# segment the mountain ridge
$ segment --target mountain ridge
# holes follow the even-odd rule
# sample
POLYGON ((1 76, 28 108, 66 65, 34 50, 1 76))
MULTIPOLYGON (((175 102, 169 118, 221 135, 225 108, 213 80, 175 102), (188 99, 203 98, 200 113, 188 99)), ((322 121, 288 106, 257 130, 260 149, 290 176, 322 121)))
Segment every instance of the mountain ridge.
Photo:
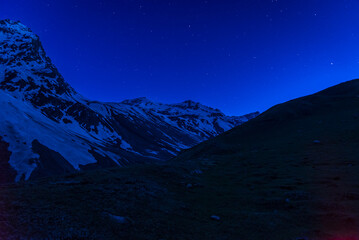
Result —
POLYGON ((42 166, 42 170, 37 172, 36 176, 45 176, 58 173, 57 169, 46 167, 50 158, 59 165, 59 169, 63 169, 63 173, 69 173, 90 168, 122 166, 130 163, 165 160, 174 156, 180 151, 224 132, 258 115, 254 113, 238 117, 226 116, 218 110, 190 101, 174 104, 154 103, 145 98, 140 98, 114 103, 105 103, 90 100, 77 93, 64 79, 43 48, 39 37, 23 24, 10 20, 1 20, 0 25, 0 104, 2 108, 0 123, 0 137, 9 144, 10 158, 9 164, 17 171, 16 181, 23 179, 28 180, 34 170, 42 166), (64 159, 71 165, 68 167, 64 159))

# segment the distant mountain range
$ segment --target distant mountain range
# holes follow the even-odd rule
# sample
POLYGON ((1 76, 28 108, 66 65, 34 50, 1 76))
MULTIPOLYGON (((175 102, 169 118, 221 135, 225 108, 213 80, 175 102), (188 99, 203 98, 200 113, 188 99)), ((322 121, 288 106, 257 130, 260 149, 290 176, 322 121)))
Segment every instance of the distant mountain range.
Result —
POLYGON ((0 182, 7 181, 17 181, 58 174, 64 174, 92 168, 121 166, 131 163, 168 159, 176 155, 179 151, 192 147, 201 142, 216 136, 257 116, 258 112, 237 117, 224 115, 220 110, 205 106, 197 102, 187 101, 177 104, 169 104, 155 103, 145 98, 139 98, 116 103, 106 103, 90 100, 77 93, 64 79, 46 54, 38 37, 28 28, 19 22, 3 19, 0 23, 0 171, 4 175, 0 176, 0 182))

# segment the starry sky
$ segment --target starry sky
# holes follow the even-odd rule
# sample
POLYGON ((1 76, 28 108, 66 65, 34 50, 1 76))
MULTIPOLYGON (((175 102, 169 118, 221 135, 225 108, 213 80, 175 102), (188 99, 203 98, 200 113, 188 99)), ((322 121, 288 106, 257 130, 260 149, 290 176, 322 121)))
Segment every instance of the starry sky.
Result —
POLYGON ((146 97, 153 101, 167 103, 175 103, 190 99, 217 108, 230 115, 239 115, 258 110, 263 111, 276 104, 311 93, 341 82, 359 77, 359 1, 355 0, 177 0, 28 0, 0 0, 0 19, 8 18, 21 21, 39 35, 47 53, 65 78, 79 93, 93 100, 108 101, 120 101, 131 98, 146 97))

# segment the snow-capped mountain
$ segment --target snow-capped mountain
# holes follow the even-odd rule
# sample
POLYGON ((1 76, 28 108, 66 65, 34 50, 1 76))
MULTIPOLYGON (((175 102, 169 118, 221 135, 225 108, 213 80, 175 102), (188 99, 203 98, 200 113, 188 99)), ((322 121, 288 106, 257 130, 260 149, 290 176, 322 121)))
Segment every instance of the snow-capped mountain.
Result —
POLYGON ((167 104, 155 103, 145 98, 139 98, 116 103, 105 103, 88 100, 76 92, 64 79, 46 54, 38 37, 28 28, 19 22, 3 19, 0 23, 0 171, 7 173, 6 178, 13 178, 17 181, 43 176, 75 172, 79 170, 100 167, 122 166, 128 163, 169 159, 183 149, 188 148, 241 124, 257 116, 258 112, 239 117, 232 117, 226 116, 220 111, 192 101, 187 101, 177 104, 167 104))

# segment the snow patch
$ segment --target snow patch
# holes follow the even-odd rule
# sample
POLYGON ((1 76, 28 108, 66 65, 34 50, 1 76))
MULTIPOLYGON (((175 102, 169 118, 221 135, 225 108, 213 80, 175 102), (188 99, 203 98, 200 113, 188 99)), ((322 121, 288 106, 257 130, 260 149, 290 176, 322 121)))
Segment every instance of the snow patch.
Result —
POLYGON ((17 172, 16 182, 24 176, 27 181, 32 172, 37 166, 36 160, 40 157, 32 151, 32 142, 36 139, 42 144, 62 155, 75 169, 79 169, 79 165, 84 165, 97 162, 88 151, 91 149, 84 137, 80 135, 78 131, 59 124, 49 119, 43 115, 36 109, 30 105, 5 93, 6 92, 0 91, 0 133, 4 140, 9 143, 9 151, 12 152, 9 163, 17 172), (75 142, 71 140, 76 139, 75 142))

